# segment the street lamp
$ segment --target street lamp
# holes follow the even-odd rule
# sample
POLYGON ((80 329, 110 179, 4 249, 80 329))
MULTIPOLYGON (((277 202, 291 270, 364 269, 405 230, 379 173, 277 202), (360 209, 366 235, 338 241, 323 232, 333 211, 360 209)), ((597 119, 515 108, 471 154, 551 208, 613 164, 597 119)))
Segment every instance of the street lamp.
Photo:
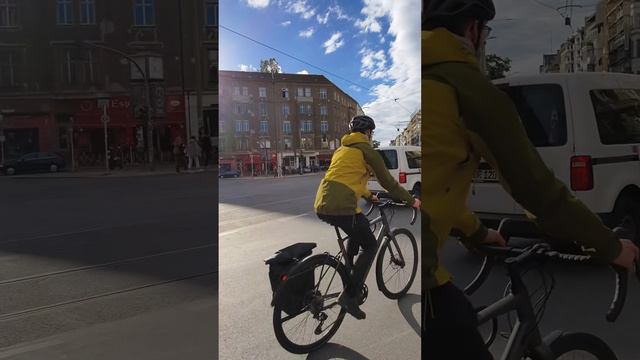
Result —
POLYGON ((150 86, 147 72, 142 70, 142 68, 137 61, 127 54, 121 51, 104 45, 100 45, 89 41, 85 41, 78 43, 82 46, 86 46, 105 50, 119 55, 125 58, 134 65, 143 77, 145 88, 146 107, 147 107, 146 115, 147 129, 147 147, 148 159, 151 171, 154 171, 154 159, 153 136, 153 125, 151 115, 151 111, 150 86))

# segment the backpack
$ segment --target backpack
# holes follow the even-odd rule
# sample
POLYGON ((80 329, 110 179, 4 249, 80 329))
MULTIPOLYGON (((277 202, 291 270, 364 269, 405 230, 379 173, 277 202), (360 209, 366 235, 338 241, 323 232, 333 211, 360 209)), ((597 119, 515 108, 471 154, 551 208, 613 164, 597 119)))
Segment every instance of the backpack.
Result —
POLYGON ((283 311, 289 315, 294 316, 300 313, 304 307, 305 296, 314 286, 314 271, 306 271, 289 278, 291 269, 306 257, 312 254, 312 249, 316 247, 316 243, 297 243, 279 250, 271 257, 265 260, 265 264, 269 266, 269 276, 272 292, 272 297, 271 306, 274 306, 275 295, 281 285, 286 282, 285 291, 280 293, 279 303, 283 311))

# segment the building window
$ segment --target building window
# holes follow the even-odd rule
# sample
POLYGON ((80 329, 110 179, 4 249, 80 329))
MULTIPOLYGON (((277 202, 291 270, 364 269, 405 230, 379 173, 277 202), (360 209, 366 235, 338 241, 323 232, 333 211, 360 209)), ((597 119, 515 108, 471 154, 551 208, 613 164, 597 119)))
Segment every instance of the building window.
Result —
POLYGON ((312 132, 312 122, 309 120, 302 120, 300 123, 301 131, 304 133, 308 133, 312 132))
POLYGON ((206 26, 213 27, 218 26, 219 12, 218 3, 216 2, 210 1, 206 1, 205 6, 206 22, 206 26))
POLYGON ((226 143, 224 138, 219 138, 219 140, 218 147, 220 152, 225 152, 226 150, 226 143))
POLYGON ((286 134, 291 134, 291 125, 290 121, 284 121, 283 124, 283 133, 286 134))
POLYGON ((320 91, 320 99, 326 100, 327 98, 327 89, 323 88, 321 88, 320 91))
POLYGON ((297 96, 299 97, 303 97, 304 95, 304 89, 302 88, 297 88, 297 96))
POLYGON ((242 139, 238 139, 237 144, 237 150, 241 150, 244 151, 248 150, 248 139, 244 138, 242 139))
POLYGON ((80 0, 80 23, 84 25, 95 25, 95 0, 80 0))
POLYGON ((248 87, 242 87, 242 95, 245 96, 249 96, 249 94, 248 87))
POLYGON ((282 109, 282 114, 285 118, 289 116, 289 105, 287 104, 283 104, 282 109))
POLYGON ((72 0, 57 0, 57 23, 60 25, 69 25, 73 24, 73 5, 72 0))
POLYGON ((327 133, 329 128, 328 121, 324 120, 322 120, 320 126, 321 132, 322 134, 326 134, 327 133))
POLYGON ((268 133, 268 121, 264 120, 261 120, 260 123, 260 133, 264 134, 268 133))
POLYGON ((0 87, 11 87, 16 85, 16 57, 14 52, 7 51, 9 52, 0 52, 0 87))
POLYGON ((17 27, 17 0, 0 0, 0 27, 17 27))
POLYGON ((311 94, 311 88, 305 88, 305 97, 309 97, 313 96, 311 94))
POLYGON ((259 89, 259 97, 264 98, 268 97, 267 96, 267 93, 266 88, 262 87, 260 88, 259 89))
POLYGON ((291 149, 292 147, 292 140, 289 138, 285 138, 284 141, 284 149, 287 150, 291 149))
POLYGON ((235 96, 239 96, 241 95, 240 90, 240 88, 238 87, 234 87, 234 94, 235 96))
POLYGON ((301 104, 303 103, 299 104, 299 114, 305 114, 306 107, 305 104, 301 104))
POLYGON ((263 116, 267 116, 267 114, 266 103, 259 103, 259 115, 265 117, 263 116))
POLYGON ((224 133, 225 131, 225 120, 221 120, 221 118, 218 122, 219 130, 220 133, 224 133))
POLYGON ((218 50, 212 49, 207 49, 208 69, 208 81, 210 85, 214 85, 218 83, 218 50))
POLYGON ((282 88, 281 92, 283 100, 284 99, 289 99, 289 93, 287 88, 282 88))
POLYGON ((248 132, 249 130, 249 121, 247 120, 236 120, 236 131, 237 133, 248 132))
POLYGON ((62 53, 62 66, 61 73, 62 79, 65 84, 74 85, 91 84, 95 83, 95 72, 97 65, 97 63, 91 50, 77 49, 65 49, 62 53))
POLYGON ((150 26, 154 25, 154 0, 135 0, 135 26, 150 26))
POLYGON ((323 105, 320 108, 320 115, 326 116, 328 115, 328 111, 327 106, 323 105))
POLYGON ((248 110, 248 108, 247 104, 243 103, 237 103, 235 104, 234 105, 234 110, 235 114, 242 115, 243 115, 247 114, 248 110))

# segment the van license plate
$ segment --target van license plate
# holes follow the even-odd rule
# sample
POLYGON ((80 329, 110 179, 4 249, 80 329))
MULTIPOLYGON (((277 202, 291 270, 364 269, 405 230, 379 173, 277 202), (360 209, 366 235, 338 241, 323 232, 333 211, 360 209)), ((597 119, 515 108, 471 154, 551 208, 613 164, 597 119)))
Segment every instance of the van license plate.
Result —
POLYGON ((498 180, 497 171, 494 169, 478 169, 474 180, 478 182, 497 182, 498 180))

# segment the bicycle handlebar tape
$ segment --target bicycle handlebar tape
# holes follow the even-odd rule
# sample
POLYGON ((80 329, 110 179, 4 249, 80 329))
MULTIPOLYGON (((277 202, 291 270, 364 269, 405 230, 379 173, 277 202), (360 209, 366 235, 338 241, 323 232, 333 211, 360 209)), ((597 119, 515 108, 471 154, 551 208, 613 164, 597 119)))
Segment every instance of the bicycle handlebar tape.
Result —
POLYGON ((616 275, 616 286, 613 300, 609 310, 606 316, 607 321, 611 322, 615 322, 623 309, 626 298, 628 279, 628 275, 626 269, 620 266, 616 265, 611 265, 615 271, 616 275))

